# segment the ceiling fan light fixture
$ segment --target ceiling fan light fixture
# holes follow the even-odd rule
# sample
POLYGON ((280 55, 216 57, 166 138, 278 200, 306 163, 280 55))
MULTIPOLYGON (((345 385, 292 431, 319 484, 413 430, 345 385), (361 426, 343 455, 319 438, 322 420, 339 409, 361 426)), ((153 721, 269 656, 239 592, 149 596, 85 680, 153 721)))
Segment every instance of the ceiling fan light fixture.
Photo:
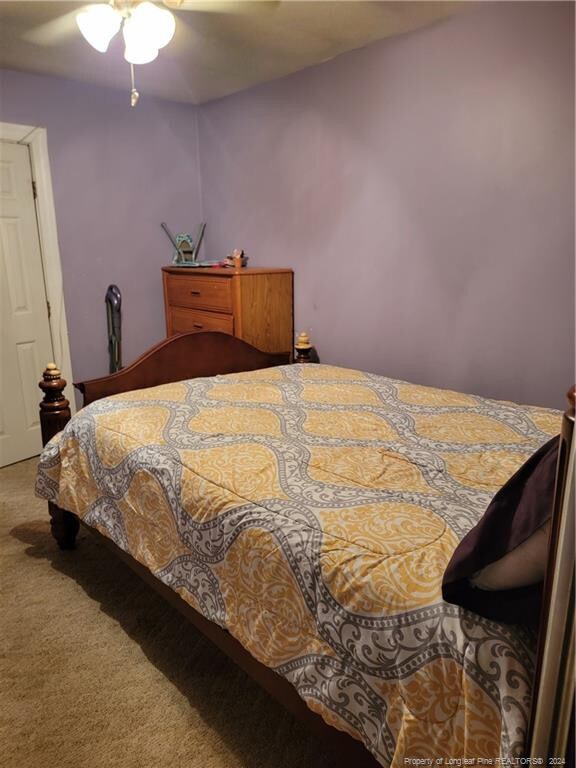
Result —
POLYGON ((125 20, 123 28, 123 35, 125 43, 125 50, 124 57, 130 64, 142 64, 149 63, 158 57, 158 47, 141 34, 141 28, 134 20, 133 15, 125 20))
POLYGON ((82 34, 89 44, 97 50, 103 53, 107 51, 111 39, 116 35, 120 28, 122 21, 122 15, 109 5, 95 5, 90 7, 76 16, 76 23, 82 34))
POLYGON ((134 34, 139 36, 140 40, 148 46, 159 49, 167 45, 171 40, 175 32, 175 19, 172 13, 165 9, 160 9, 153 3, 146 0, 143 2, 139 3, 131 13, 129 18, 125 24, 129 21, 134 34))

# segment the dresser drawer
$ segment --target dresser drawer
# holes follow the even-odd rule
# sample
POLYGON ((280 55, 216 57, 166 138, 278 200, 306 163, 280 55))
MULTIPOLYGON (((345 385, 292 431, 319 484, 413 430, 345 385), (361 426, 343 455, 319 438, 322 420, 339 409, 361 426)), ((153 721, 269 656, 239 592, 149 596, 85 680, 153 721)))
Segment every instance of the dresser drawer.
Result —
POLYGON ((232 312, 231 281, 225 278, 195 277, 166 275, 167 301, 169 306, 187 307, 232 312))
POLYGON ((188 332, 215 331, 220 331, 233 335, 234 327, 233 316, 214 312, 207 312, 177 307, 171 307, 169 311, 172 334, 188 332))

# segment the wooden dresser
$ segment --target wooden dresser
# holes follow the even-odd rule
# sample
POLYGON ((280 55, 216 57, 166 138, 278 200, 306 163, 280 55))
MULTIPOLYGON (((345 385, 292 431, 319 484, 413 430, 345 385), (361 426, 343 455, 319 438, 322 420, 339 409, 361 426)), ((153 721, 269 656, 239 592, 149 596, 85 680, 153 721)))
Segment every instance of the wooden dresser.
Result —
POLYGON ((221 331, 235 336, 266 352, 288 352, 292 355, 294 339, 293 318, 293 273, 291 269, 229 268, 187 268, 167 266, 162 268, 167 336, 190 331, 221 331))

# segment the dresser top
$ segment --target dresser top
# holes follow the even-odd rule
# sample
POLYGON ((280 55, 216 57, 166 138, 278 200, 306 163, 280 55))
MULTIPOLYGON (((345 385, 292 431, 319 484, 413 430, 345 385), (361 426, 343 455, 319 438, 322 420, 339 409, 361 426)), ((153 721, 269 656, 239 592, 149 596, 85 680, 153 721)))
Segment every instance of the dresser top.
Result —
POLYGON ((282 273, 292 273, 292 268, 257 268, 243 267, 239 268, 223 267, 179 267, 171 265, 162 267, 162 271, 171 274, 185 274, 190 276, 199 275, 225 276, 229 277, 240 274, 248 274, 252 275, 259 274, 282 273))

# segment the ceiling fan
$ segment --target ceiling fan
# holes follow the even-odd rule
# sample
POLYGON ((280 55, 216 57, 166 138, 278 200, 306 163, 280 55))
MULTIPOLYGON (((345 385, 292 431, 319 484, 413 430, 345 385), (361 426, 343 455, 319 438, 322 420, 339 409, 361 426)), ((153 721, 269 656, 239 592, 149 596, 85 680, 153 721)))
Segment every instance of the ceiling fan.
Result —
POLYGON ((122 29, 125 45, 124 58, 131 64, 144 64, 153 61, 158 55, 159 49, 165 47, 173 37, 175 30, 175 18, 169 10, 160 8, 148 0, 137 3, 117 1, 115 2, 88 6, 76 14, 76 23, 85 40, 99 52, 106 52, 112 38, 122 29))
POLYGON ((43 46, 60 44, 79 30, 87 42, 99 52, 105 53, 112 39, 122 29, 125 46, 124 57, 130 65, 132 82, 131 105, 135 106, 140 96, 134 85, 134 64, 139 65, 151 62, 157 58, 159 51, 171 41, 176 28, 176 19, 169 9, 181 11, 193 11, 203 13, 243 13, 270 9, 278 5, 278 0, 238 0, 234 2, 219 0, 162 0, 158 3, 147 0, 109 0, 79 7, 75 10, 51 20, 27 32, 24 36, 29 42, 43 46))

